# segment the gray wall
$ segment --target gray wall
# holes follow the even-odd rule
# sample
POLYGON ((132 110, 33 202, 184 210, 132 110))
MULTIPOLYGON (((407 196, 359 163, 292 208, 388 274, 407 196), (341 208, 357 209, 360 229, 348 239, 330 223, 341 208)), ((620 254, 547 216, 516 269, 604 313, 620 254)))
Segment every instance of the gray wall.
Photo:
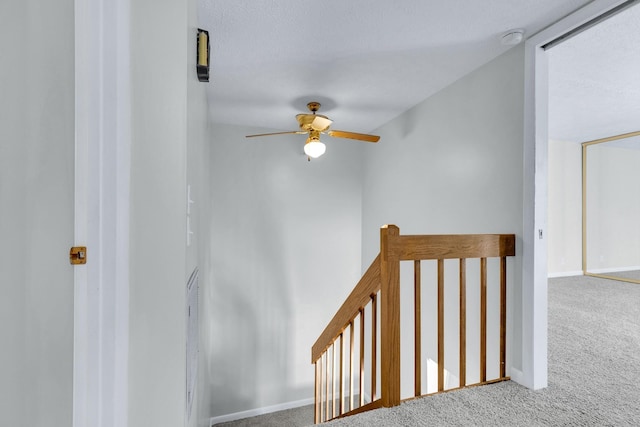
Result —
POLYGON ((197 81, 196 68, 197 0, 184 1, 159 2, 132 2, 132 113, 131 194, 131 237, 129 396, 129 426, 171 425, 208 426, 211 412, 211 372, 209 363, 212 349, 212 324, 211 249, 210 180, 209 150, 211 145, 206 98, 206 84, 197 81), (186 361, 185 284, 196 266, 199 270, 199 364, 196 394, 189 421, 185 419, 186 361), (191 186, 191 244, 186 246, 187 186, 191 186), (149 11, 153 11, 153 19, 149 19, 149 11))
POLYGON ((319 159, 308 162, 302 151, 305 138, 295 135, 248 139, 243 136, 266 131, 261 129, 213 124, 210 168, 213 228, 211 233, 213 286, 212 293, 212 356, 207 367, 212 373, 213 416, 219 416, 313 397, 314 372, 310 360, 311 346, 360 277, 361 171, 361 151, 369 147, 355 141, 327 140, 327 154, 319 159))
MULTIPOLYGON (((523 153, 524 47, 517 47, 481 67, 377 130, 382 138, 376 149, 367 151, 364 166, 363 217, 363 269, 367 267, 379 250, 379 227, 387 222, 399 225, 401 234, 515 233, 517 237, 517 256, 509 265, 512 332, 509 356, 516 367, 520 365, 520 319, 522 237, 523 223, 523 153)), ((448 358, 456 352, 450 351, 446 363, 456 375, 455 360, 448 358)), ((403 341, 403 352, 411 352, 412 343, 403 341)), ((454 346, 458 335, 448 337, 454 346)))
POLYGON ((215 297, 212 284, 212 267, 210 234, 213 221, 211 214, 210 192, 211 184, 210 150, 212 145, 208 112, 206 90, 209 84, 215 84, 215 78, 211 78, 211 83, 205 83, 198 81, 196 73, 196 46, 195 39, 197 32, 197 0, 189 0, 188 12, 187 61, 187 182, 191 189, 190 227, 192 232, 191 243, 187 248, 186 277, 197 267, 199 271, 199 338, 198 375, 195 398, 188 426, 209 427, 211 414, 212 389, 211 384, 213 374, 209 363, 214 345, 212 331, 214 321, 212 308, 215 297))
POLYGON ((582 274, 582 147, 580 143, 553 140, 549 142, 548 168, 548 273, 550 277, 582 274))
POLYGON ((177 0, 158 2, 144 0, 131 3, 131 56, 132 108, 130 241, 129 400, 129 426, 184 425, 185 391, 185 285, 187 280, 186 249, 187 106, 187 55, 188 37, 187 4, 177 0))
POLYGON ((587 259, 588 272, 603 273, 632 269, 636 271, 640 266, 640 195, 640 149, 617 147, 612 142, 588 146, 587 165, 587 259))
POLYGON ((73 1, 44 2, 29 0, 3 0, 0 4, 0 153, 0 347, 0 425, 13 426, 71 425, 72 414, 73 312, 73 271, 68 260, 68 252, 73 243, 74 69, 74 20, 73 1))

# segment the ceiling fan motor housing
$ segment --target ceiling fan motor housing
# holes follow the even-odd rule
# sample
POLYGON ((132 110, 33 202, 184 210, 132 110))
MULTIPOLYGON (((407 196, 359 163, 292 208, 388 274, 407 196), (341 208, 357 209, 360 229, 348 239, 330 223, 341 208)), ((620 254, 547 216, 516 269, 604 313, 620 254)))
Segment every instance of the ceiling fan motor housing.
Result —
POLYGON ((325 116, 324 115, 316 114, 321 105, 319 102, 312 101, 307 104, 308 109, 313 113, 311 114, 299 114, 295 117, 299 123, 300 129, 307 132, 314 130, 316 131, 323 132, 329 129, 330 125, 332 124, 332 120, 325 116))

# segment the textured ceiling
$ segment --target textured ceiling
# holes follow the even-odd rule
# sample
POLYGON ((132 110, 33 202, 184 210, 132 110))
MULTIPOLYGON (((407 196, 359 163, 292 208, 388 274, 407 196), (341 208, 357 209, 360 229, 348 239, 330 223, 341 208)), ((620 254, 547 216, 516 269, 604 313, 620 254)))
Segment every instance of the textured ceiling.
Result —
POLYGON ((500 36, 512 28, 522 28, 530 36, 585 4, 590 0, 376 0, 199 0, 199 19, 201 27, 211 32, 211 81, 207 84, 212 122, 248 125, 275 131, 296 129, 295 113, 304 112, 307 101, 318 100, 323 104, 321 111, 334 119, 334 128, 358 132, 370 132, 508 49, 500 44, 500 36))
POLYGON ((640 6, 634 6, 549 50, 549 83, 550 87, 549 134, 552 139, 578 142, 582 142, 640 130, 640 6))

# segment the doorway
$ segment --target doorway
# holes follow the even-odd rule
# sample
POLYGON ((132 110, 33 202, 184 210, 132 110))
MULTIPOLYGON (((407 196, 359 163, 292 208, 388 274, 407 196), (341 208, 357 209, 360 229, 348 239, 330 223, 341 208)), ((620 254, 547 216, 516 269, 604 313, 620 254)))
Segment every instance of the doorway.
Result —
POLYGON ((549 69, 548 56, 545 50, 596 24, 605 15, 620 7, 625 7, 635 4, 637 0, 628 1, 614 0, 596 0, 528 39, 525 45, 525 118, 524 152, 523 277, 523 299, 530 303, 523 306, 522 318, 523 326, 522 349, 523 353, 522 372, 512 376, 518 382, 534 389, 546 387, 547 383, 547 286, 548 274, 547 261, 548 169, 549 115, 549 88, 548 73, 549 69))

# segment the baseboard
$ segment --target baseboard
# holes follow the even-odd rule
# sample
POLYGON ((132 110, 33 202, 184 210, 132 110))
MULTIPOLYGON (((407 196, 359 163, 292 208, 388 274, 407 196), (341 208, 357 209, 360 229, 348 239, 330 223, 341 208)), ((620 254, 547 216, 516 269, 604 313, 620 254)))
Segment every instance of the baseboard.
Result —
POLYGON ((524 383, 524 376, 523 372, 512 367, 511 366, 509 375, 511 379, 511 380, 521 385, 527 386, 524 383))
POLYGON ((314 399, 312 398, 283 403, 281 404, 244 411, 220 416, 210 418, 210 426, 224 422, 234 421, 242 419, 267 414, 280 411, 314 404, 314 399))
POLYGON ((568 277, 579 276, 583 275, 583 271, 581 270, 577 270, 579 271, 568 271, 564 272, 548 273, 548 278, 553 278, 568 277))

